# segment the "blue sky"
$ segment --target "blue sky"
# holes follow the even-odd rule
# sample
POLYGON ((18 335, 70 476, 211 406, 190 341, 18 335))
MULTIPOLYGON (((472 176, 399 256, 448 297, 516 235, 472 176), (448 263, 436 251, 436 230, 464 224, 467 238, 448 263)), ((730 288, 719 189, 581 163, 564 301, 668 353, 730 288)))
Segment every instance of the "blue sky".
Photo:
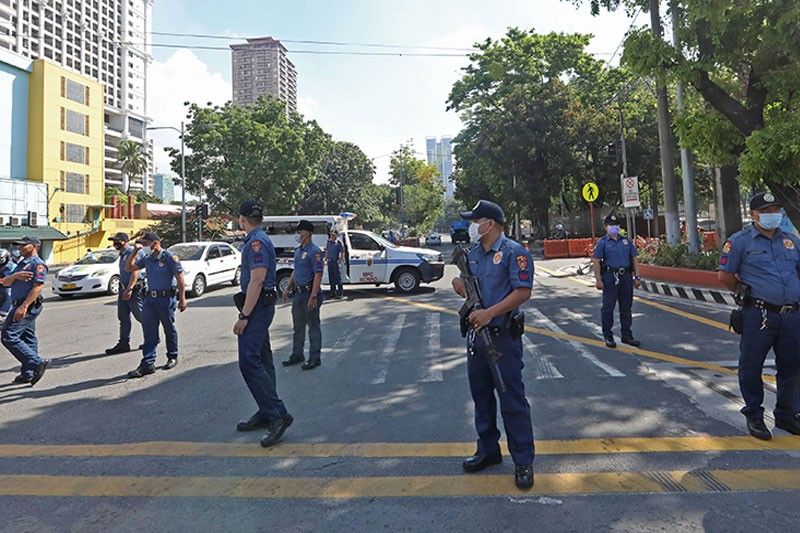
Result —
MULTIPOLYGON (((359 42, 430 46, 467 47, 487 37, 501 37, 509 26, 548 31, 592 33, 595 37, 589 50, 602 59, 609 58, 631 23, 625 12, 591 17, 586 7, 576 9, 571 3, 558 0, 397 0, 284 1, 230 0, 226 2, 207 0, 154 0, 153 31, 216 34, 235 36, 271 36, 280 39, 359 42)), ((299 111, 316 120, 336 139, 355 142, 377 163, 377 181, 385 181, 389 153, 407 140, 413 138, 416 150, 423 153, 426 135, 457 135, 461 123, 454 113, 445 111, 449 90, 467 59, 460 57, 372 57, 298 54, 291 50, 367 50, 363 48, 286 43, 298 72, 299 111)), ((156 48, 150 75, 149 106, 154 125, 177 125, 183 116, 183 101, 222 103, 230 98, 230 52, 156 48)), ((228 46, 229 41, 154 36, 154 42, 188 45, 228 46)), ((169 132, 154 132, 157 168, 165 171, 167 161, 160 148, 176 142, 169 132)), ((639 16, 638 24, 646 23, 646 17, 639 16)))

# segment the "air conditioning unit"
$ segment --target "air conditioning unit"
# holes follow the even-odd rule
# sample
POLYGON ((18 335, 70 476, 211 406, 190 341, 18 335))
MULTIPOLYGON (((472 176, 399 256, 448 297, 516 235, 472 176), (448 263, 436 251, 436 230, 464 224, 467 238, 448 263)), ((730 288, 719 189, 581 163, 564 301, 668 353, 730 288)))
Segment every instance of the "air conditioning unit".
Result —
POLYGON ((11 216, 10 218, 9 216, 9 224, 13 226, 17 226, 21 225, 21 221, 20 217, 11 216))
POLYGON ((28 225, 33 227, 34 226, 38 226, 38 213, 34 211, 28 211, 28 225))
POLYGON ((9 222, 8 221, 6 216, 0 216, 0 225, 5 225, 9 222))

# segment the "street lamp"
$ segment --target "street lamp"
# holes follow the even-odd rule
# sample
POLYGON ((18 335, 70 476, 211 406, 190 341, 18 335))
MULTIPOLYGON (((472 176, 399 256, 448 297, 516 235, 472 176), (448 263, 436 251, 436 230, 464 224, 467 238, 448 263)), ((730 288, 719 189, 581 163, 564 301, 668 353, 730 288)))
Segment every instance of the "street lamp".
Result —
POLYGON ((181 242, 186 242, 186 219, 185 174, 185 158, 184 151, 185 147, 184 136, 184 123, 182 120, 180 129, 170 126, 166 126, 148 127, 147 130, 159 130, 168 129, 176 131, 180 134, 181 146, 181 185, 182 189, 181 194, 181 242))

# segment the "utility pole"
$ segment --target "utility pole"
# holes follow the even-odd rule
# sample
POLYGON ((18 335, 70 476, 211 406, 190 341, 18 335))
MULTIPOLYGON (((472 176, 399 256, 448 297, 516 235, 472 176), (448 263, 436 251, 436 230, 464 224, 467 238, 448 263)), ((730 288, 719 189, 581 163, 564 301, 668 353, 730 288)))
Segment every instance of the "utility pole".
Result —
MULTIPOLYGON (((682 175, 686 229, 689 252, 693 254, 700 253, 700 243, 697 225, 697 212, 695 194, 695 175, 693 165, 693 153, 681 145, 681 155, 682 175)), ((671 4, 671 12, 673 39, 673 45, 680 51, 681 45, 677 30, 679 22, 678 11, 678 2, 673 0, 671 4)), ((677 110, 682 113, 684 105, 684 85, 680 80, 677 85, 677 110)))
MULTIPOLYGON (((620 128, 621 157, 622 163, 621 188, 624 187, 623 182, 628 176, 627 153, 625 135, 625 129, 624 116, 622 106, 622 102, 619 102, 620 128)), ((636 235, 635 224, 635 217, 633 209, 626 209, 626 220, 630 239, 635 239, 636 235)))
MULTIPOLYGON (((656 90, 658 113, 658 124, 662 178, 663 185, 667 242, 674 245, 679 243, 680 237, 679 219, 676 192, 676 180, 673 162, 674 142, 672 131, 666 82, 666 77, 663 71, 657 71, 656 76, 656 90)), ((652 32, 658 39, 662 39, 663 34, 660 17, 659 0, 649 0, 649 6, 652 32)))

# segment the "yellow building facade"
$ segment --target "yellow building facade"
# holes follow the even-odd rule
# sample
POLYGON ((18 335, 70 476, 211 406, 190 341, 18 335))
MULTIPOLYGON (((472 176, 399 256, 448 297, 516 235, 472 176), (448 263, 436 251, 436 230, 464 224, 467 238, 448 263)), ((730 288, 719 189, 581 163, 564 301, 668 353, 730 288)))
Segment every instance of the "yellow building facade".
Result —
POLYGON ((30 78, 28 162, 29 180, 46 183, 49 190, 48 207, 48 223, 70 238, 54 243, 52 263, 65 263, 77 260, 89 249, 103 247, 101 227, 104 199, 104 118, 103 85, 45 60, 35 60, 30 78))

